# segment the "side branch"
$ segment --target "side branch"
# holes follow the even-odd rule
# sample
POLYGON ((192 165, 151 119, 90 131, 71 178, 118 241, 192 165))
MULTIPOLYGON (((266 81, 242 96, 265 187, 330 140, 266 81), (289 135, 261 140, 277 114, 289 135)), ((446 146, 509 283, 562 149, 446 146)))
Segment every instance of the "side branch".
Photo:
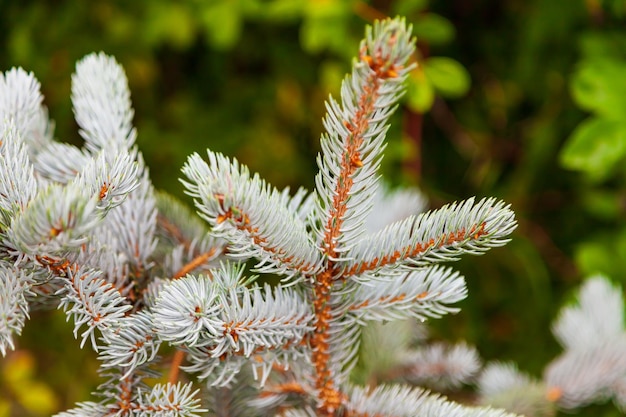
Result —
POLYGON ((180 368, 185 358, 185 351, 181 350, 176 350, 176 351, 172 358, 168 375, 168 383, 173 384, 177 383, 178 381, 180 368))
POLYGON ((300 383, 293 381, 288 382, 272 386, 262 391, 258 396, 262 398, 278 395, 293 394, 304 396, 308 394, 306 389, 300 383))
POLYGON ((210 250, 202 253, 197 256, 179 270, 174 274, 173 279, 178 279, 183 277, 190 273, 194 270, 204 265, 215 256, 218 251, 216 248, 211 248, 210 250))
POLYGON ((460 203, 455 203, 427 213, 410 217, 402 221, 394 223, 377 233, 365 239, 345 256, 351 260, 341 261, 341 277, 346 278, 366 274, 378 273, 383 269, 391 274, 394 268, 402 267, 412 269, 418 268, 441 262, 458 260, 460 255, 467 254, 479 255, 494 247, 503 246, 508 240, 508 236, 517 226, 513 211, 505 203, 491 199, 484 199, 475 204, 473 197, 460 203))
POLYGON ((272 243, 268 236, 264 236, 259 227, 251 226, 250 217, 240 209, 236 207, 232 207, 223 214, 217 216, 217 222, 218 225, 230 220, 233 227, 243 234, 237 237, 242 245, 237 245, 235 240, 229 247, 235 257, 238 252, 243 252, 242 247, 246 241, 250 241, 263 252, 279 264, 287 265, 290 270, 305 275, 310 275, 316 271, 319 266, 316 259, 299 258, 285 248, 272 243))
POLYGON ((208 164, 197 155, 192 155, 182 170, 189 180, 184 182, 189 194, 195 198, 199 213, 213 228, 214 235, 221 237, 229 241, 229 249, 232 256, 245 259, 256 258, 260 260, 257 266, 258 271, 297 276, 311 276, 320 270, 322 258, 307 231, 305 222, 292 209, 291 204, 295 202, 260 179, 258 175, 251 177, 248 168, 240 165, 237 161, 209 151, 208 156, 209 160, 208 164))
POLYGON ((342 308, 355 317, 358 322, 365 322, 369 320, 382 321, 411 317, 421 320, 440 317, 445 314, 456 312, 459 309, 451 306, 468 296, 464 278, 450 268, 435 266, 410 272, 397 279, 384 281, 380 280, 373 280, 367 285, 360 285, 349 302, 342 308))
POLYGON ((464 228, 439 235, 435 238, 431 238, 426 242, 422 241, 414 243, 403 248, 397 249, 392 253, 387 254, 364 261, 360 264, 354 265, 342 274, 343 278, 370 272, 386 267, 392 267, 404 261, 410 261, 414 262, 418 259, 423 258, 430 253, 434 256, 436 251, 451 252, 460 245, 465 245, 472 241, 478 241, 489 233, 485 229, 486 223, 482 222, 480 225, 476 224, 472 225, 468 230, 464 228))
MULTIPOLYGON (((66 264, 67 260, 59 260, 45 265, 58 277, 65 281, 65 289, 59 307, 64 309, 67 316, 74 318, 74 334, 77 338, 79 331, 85 324, 86 328, 81 334, 81 348, 89 338, 94 351, 98 351, 94 330, 98 328, 103 335, 108 331, 119 326, 120 321, 132 307, 115 286, 100 277, 100 271, 82 267, 75 263, 66 264)), ((39 262, 44 261, 44 257, 40 257, 39 262)), ((49 257, 45 262, 51 262, 49 257)))

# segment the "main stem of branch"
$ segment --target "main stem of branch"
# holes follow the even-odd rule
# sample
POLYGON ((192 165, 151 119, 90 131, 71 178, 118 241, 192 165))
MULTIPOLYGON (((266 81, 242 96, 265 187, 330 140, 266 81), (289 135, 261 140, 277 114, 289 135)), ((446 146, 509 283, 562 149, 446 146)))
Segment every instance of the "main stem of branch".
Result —
POLYGON ((314 306, 314 310, 316 319, 314 335, 311 341, 313 350, 313 363, 316 369, 316 378, 315 382, 316 388, 320 402, 318 406, 318 415, 323 416, 333 416, 336 410, 340 407, 342 400, 342 395, 335 386, 331 371, 329 368, 330 357, 329 346, 329 339, 330 335, 328 331, 332 314, 330 303, 329 304, 332 284, 332 268, 318 275, 314 290, 315 295, 314 306))
MULTIPOLYGON (((338 252, 337 244, 342 232, 342 226, 348 213, 348 199, 354 187, 354 176, 364 164, 363 146, 376 106, 383 80, 396 77, 400 68, 390 61, 388 56, 384 56, 382 48, 368 52, 365 45, 360 54, 360 61, 368 66, 371 71, 363 80, 359 80, 357 107, 350 119, 343 122, 348 134, 343 140, 343 154, 337 156, 339 160, 339 171, 328 216, 325 226, 324 247, 327 262, 325 270, 317 275, 314 288, 314 298, 315 328, 311 341, 313 352, 312 360, 316 371, 315 383, 319 402, 317 410, 318 415, 333 417, 345 401, 345 396, 338 387, 331 366, 330 344, 331 340, 330 326, 333 315, 331 296, 334 281, 340 279, 335 263, 338 252)), ((358 76, 355 72, 354 77, 358 76)))

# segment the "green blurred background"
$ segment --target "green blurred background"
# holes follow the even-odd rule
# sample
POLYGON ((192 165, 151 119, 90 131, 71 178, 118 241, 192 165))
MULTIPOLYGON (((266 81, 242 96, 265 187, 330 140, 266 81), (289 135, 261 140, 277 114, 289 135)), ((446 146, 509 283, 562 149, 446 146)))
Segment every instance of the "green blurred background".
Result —
MULTIPOLYGON (((479 258, 466 258, 457 265, 467 277, 470 292, 460 314, 433 322, 433 337, 455 341, 463 339, 476 345, 485 359, 515 360, 523 370, 540 377, 544 367, 560 350, 550 333, 550 322, 585 277, 601 271, 620 284, 626 283, 626 166, 626 78, 626 2, 622 0, 378 0, 236 0, 38 1, 0 0, 0 70, 21 66, 37 75, 59 140, 81 144, 69 101, 71 76, 76 61, 92 51, 103 51, 116 57, 126 70, 132 94, 138 140, 156 186, 184 199, 178 173, 188 154, 210 148, 236 157, 278 187, 313 187, 325 97, 336 93, 355 53, 365 24, 379 16, 402 14, 413 24, 419 47, 419 68, 411 74, 408 92, 390 130, 383 172, 392 186, 419 186, 434 206, 471 196, 496 196, 511 203, 520 221, 512 242, 479 258)), ((98 381, 92 352, 79 350, 61 313, 35 312, 18 344, 18 350, 0 363, 0 416, 43 416, 88 398, 98 381)), ((585 408, 579 415, 618 415, 611 405, 585 408)))

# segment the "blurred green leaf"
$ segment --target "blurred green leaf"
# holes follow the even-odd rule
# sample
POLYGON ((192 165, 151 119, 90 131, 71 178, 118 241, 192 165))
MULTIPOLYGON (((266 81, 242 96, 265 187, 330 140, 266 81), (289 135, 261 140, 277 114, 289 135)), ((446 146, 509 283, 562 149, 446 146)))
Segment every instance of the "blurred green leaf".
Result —
POLYGON ((462 96, 469 90, 470 84, 470 78, 466 69, 458 62, 453 59, 445 57, 432 57, 427 59, 423 63, 423 68, 424 72, 436 91, 443 96, 452 98, 462 96))
POLYGON ((6 381, 11 386, 17 387, 27 381, 32 377, 35 370, 35 362, 34 358, 30 352, 23 351, 19 351, 12 354, 9 361, 5 363, 3 368, 1 369, 2 373, 2 379, 6 381))
POLYGON ((306 0, 305 2, 304 13, 307 18, 331 18, 344 17, 350 15, 351 12, 350 7, 350 2, 345 0, 306 0))
POLYGON ((319 73, 320 86, 326 97, 329 93, 337 97, 340 93, 340 86, 346 72, 346 68, 338 62, 332 61, 328 61, 319 66, 319 73))
MULTIPOLYGON (((255 0, 252 3, 258 4, 257 9, 253 11, 257 16, 261 16, 267 19, 277 21, 282 21, 296 19, 302 16, 305 5, 302 0, 275 0, 270 2, 255 0)), ((252 7, 248 7, 246 11, 247 14, 252 15, 252 7)))
POLYGON ((308 0, 304 8, 304 20, 300 28, 300 42, 303 49, 310 53, 319 53, 326 50, 342 53, 350 46, 348 29, 347 24, 347 17, 351 16, 350 3, 344 0, 326 0, 320 1, 312 0, 308 0))
POLYGON ((626 276, 622 273, 626 268, 626 229, 621 227, 616 229, 611 233, 606 233, 582 243, 577 246, 574 257, 580 270, 583 275, 590 275, 598 273, 602 273, 617 282, 626 282, 626 276))
POLYGON ((582 193, 582 201, 584 206, 587 211, 599 219, 608 220, 616 219, 621 215, 622 209, 622 203, 620 195, 613 191, 594 189, 582 193))
POLYGON ((591 180, 596 181, 604 180, 626 153, 626 121, 619 121, 611 119, 599 118, 594 117, 586 120, 578 126, 567 141, 560 154, 560 162, 563 167, 574 170, 583 171, 591 180))
POLYGON ((345 38, 345 23, 343 19, 330 17, 326 18, 316 18, 308 18, 302 25, 300 29, 300 37, 302 48, 311 53, 318 53, 327 49, 334 50, 340 50, 345 38))
POLYGON ((626 16, 626 3, 622 0, 605 0, 605 2, 610 9, 613 15, 620 17, 622 17, 626 16))
POLYGON ((24 408, 35 414, 44 416, 51 415, 58 407, 58 401, 50 387, 38 381, 30 381, 27 383, 19 386, 15 391, 16 396, 18 397, 19 401, 24 408))
POLYGON ((603 59, 621 59, 626 58, 626 34, 619 31, 609 32, 605 32, 589 31, 581 35, 579 41, 581 54, 584 60, 603 59))
POLYGON ((435 92, 432 84, 431 83, 422 71, 417 70, 411 72, 407 82, 406 102, 409 108, 414 111, 420 113, 425 113, 432 107, 435 97, 435 92))
POLYGON ((107 34, 113 41, 124 42, 128 39, 134 37, 138 28, 135 21, 132 16, 124 13, 116 13, 114 17, 107 19, 107 27, 106 25, 107 34))
POLYGON ((435 13, 428 13, 418 16, 413 22, 413 33, 419 41, 423 41, 431 45, 440 45, 448 43, 454 39, 455 35, 455 28, 449 20, 435 13))
POLYGON ((608 117, 623 118, 626 113, 626 82, 624 82, 624 74, 626 74, 626 61, 610 59, 595 59, 582 62, 578 67, 572 79, 571 86, 572 95, 576 103, 583 109, 608 117))
POLYGON ((219 1, 207 2, 203 7, 200 13, 200 18, 208 40, 211 45, 218 49, 227 49, 233 46, 239 38, 242 24, 238 1, 220 0, 219 1))
MULTIPOLYGON (((18 401, 20 405, 34 415, 43 416, 50 415, 58 408, 59 402, 51 388, 43 382, 35 380, 36 374, 36 367, 34 355, 27 351, 18 351, 11 354, 8 361, 1 370, 1 379, 6 383, 6 388, 18 401)), ((0 417, 2 414, 2 405, 0 402, 0 417)))
POLYGON ((162 43, 168 44, 176 48, 181 49, 188 47, 194 39, 195 29, 195 21, 189 7, 186 5, 177 3, 155 2, 150 2, 148 9, 148 16, 146 20, 143 32, 146 42, 150 45, 158 45, 162 43))

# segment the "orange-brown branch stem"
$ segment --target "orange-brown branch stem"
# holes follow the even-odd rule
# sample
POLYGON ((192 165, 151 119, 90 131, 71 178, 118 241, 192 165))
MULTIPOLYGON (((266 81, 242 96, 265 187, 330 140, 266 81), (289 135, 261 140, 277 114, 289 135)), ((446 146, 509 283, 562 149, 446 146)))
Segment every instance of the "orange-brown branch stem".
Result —
POLYGON ((168 376, 168 382, 173 385, 178 382, 180 367, 181 366, 185 356, 185 352, 181 350, 176 350, 176 351, 172 359, 168 376))
POLYGON ((342 274, 344 277, 348 277, 361 274, 386 266, 395 264, 403 260, 411 258, 417 258, 433 248, 442 248, 446 246, 450 246, 468 240, 476 240, 488 233, 485 229, 486 224, 484 222, 479 225, 473 225, 469 230, 464 228, 448 233, 443 234, 435 239, 433 238, 426 242, 419 242, 409 247, 402 248, 384 256, 375 258, 353 266, 342 274))
POLYGON ((362 85, 356 111, 351 119, 343 122, 348 134, 343 143, 344 149, 339 163, 340 167, 332 202, 325 225, 324 250, 328 260, 324 271, 317 275, 314 287, 313 301, 315 318, 315 329, 311 338, 311 343, 313 348, 312 359, 316 372, 315 386, 319 400, 318 415, 332 417, 345 401, 345 395, 338 388, 331 369, 330 340, 329 326, 334 312, 330 303, 333 281, 340 278, 333 259, 337 258, 338 251, 337 244, 347 211, 348 199, 353 190, 355 173, 362 167, 364 157, 361 153, 372 115, 375 111, 380 88, 383 80, 398 76, 399 67, 389 60, 380 50, 372 51, 362 50, 359 59, 371 69, 369 76, 362 85))
POLYGON ((316 372, 315 386, 320 403, 318 407, 318 415, 331 417, 341 405, 343 401, 343 395, 337 388, 330 369, 330 345, 329 341, 330 337, 329 329, 332 312, 329 301, 330 301, 333 274, 332 268, 317 276, 314 291, 314 312, 316 319, 314 332, 311 341, 313 350, 312 359, 316 372))
POLYGON ((306 391, 304 387, 300 384, 294 381, 288 382, 272 386, 271 388, 267 390, 260 393, 259 395, 261 398, 275 395, 280 394, 290 394, 305 395, 306 391))
MULTIPOLYGON (((330 345, 331 341, 330 326, 334 314, 331 297, 334 282, 345 279, 347 275, 338 269, 335 263, 341 248, 336 247, 342 233, 342 227, 348 211, 348 200, 354 189, 354 177, 362 167, 367 156, 362 153, 372 117, 375 113, 380 90, 385 80, 398 77, 403 66, 394 62, 381 46, 369 51, 367 46, 363 46, 359 57, 361 65, 366 64, 370 70, 366 78, 359 86, 359 97, 356 104, 356 110, 350 119, 343 122, 347 134, 342 140, 343 151, 338 160, 339 169, 332 195, 331 205, 328 209, 328 217, 324 222, 323 248, 327 260, 324 270, 316 275, 313 290, 313 303, 315 318, 315 328, 310 340, 313 349, 312 360, 316 372, 315 385, 319 402, 317 412, 321 416, 333 416, 346 403, 346 396, 339 388, 331 367, 330 345)), ((357 2, 357 10, 365 14, 371 14, 376 11, 368 7, 363 3, 357 2)), ((389 37, 387 46, 392 47, 397 38, 393 36, 389 37)))
POLYGON ((278 247, 272 246, 268 240, 260 233, 258 228, 250 224, 250 217, 240 209, 234 207, 217 217, 218 224, 231 219, 236 228, 246 233, 254 243, 282 263, 289 265, 292 269, 296 270, 305 275, 309 275, 315 270, 316 265, 307 262, 303 259, 296 259, 293 255, 289 255, 285 249, 278 247))
POLYGON ((200 254, 193 259, 174 274, 173 279, 178 279, 183 277, 195 269, 202 265, 214 256, 217 250, 216 248, 212 248, 208 251, 200 254))

